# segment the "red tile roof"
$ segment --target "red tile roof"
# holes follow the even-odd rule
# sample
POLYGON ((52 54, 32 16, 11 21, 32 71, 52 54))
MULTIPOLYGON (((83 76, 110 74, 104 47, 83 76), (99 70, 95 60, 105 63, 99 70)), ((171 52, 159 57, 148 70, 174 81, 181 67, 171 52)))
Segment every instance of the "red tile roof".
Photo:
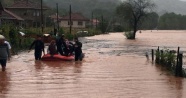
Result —
MULTIPOLYGON (((85 17, 80 13, 72 13, 71 16, 72 21, 89 21, 89 19, 85 17)), ((68 14, 67 16, 63 16, 61 20, 70 20, 70 16, 68 14)))
POLYGON ((9 11, 5 9, 4 10, 1 16, 2 19, 10 19, 23 21, 24 19, 9 11))
MULTIPOLYGON (((28 0, 29 1, 25 0, 18 0, 20 1, 16 1, 10 6, 5 8, 9 8, 7 9, 11 8, 15 8, 20 9, 24 8, 25 9, 41 9, 41 7, 39 3, 35 3, 28 0)), ((46 7, 48 6, 43 6, 43 10, 44 8, 45 10, 50 8, 46 7)))

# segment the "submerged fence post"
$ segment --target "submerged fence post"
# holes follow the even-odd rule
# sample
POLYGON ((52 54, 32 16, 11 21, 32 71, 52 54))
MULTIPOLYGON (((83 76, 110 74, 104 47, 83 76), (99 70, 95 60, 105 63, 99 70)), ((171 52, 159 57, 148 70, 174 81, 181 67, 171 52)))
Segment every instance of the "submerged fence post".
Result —
POLYGON ((178 72, 179 68, 179 59, 180 47, 178 47, 177 53, 176 64, 175 75, 178 76, 179 74, 179 70, 178 72))
POLYGON ((164 54, 164 50, 161 50, 160 53, 160 61, 159 59, 160 63, 158 64, 163 64, 163 66, 165 61, 164 54))
POLYGON ((177 54, 177 61, 176 65, 177 63, 176 67, 178 65, 179 61, 178 57, 179 58, 180 47, 178 47, 177 54))
POLYGON ((156 57, 156 63, 159 64, 160 62, 160 56, 159 45, 157 50, 156 57))
POLYGON ((182 67, 183 65, 183 53, 179 53, 178 58, 178 65, 176 67, 176 76, 183 77, 182 67))
POLYGON ((152 63, 154 60, 154 50, 152 48, 152 63))

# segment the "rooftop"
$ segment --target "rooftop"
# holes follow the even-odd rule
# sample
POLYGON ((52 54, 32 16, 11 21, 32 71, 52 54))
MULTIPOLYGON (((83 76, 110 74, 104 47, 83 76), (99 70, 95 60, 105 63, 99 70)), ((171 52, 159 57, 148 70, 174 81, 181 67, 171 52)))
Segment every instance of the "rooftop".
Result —
MULTIPOLYGON (((80 13, 73 13, 71 14, 71 18, 74 22, 75 20, 82 21, 89 21, 89 19, 84 16, 80 13)), ((66 15, 68 16, 63 16, 61 20, 69 20, 70 19, 70 15, 66 15)))
MULTIPOLYGON (((41 9, 41 7, 39 3, 32 2, 28 0, 17 0, 19 1, 15 1, 11 6, 5 7, 9 9, 11 8, 18 9, 24 9, 22 8, 27 9, 41 9)), ((48 6, 43 6, 43 10, 44 8, 45 10, 50 8, 46 7, 48 6)))
POLYGON ((21 21, 24 20, 24 19, 9 11, 5 9, 4 10, 2 13, 1 17, 2 19, 6 19, 19 20, 21 21))

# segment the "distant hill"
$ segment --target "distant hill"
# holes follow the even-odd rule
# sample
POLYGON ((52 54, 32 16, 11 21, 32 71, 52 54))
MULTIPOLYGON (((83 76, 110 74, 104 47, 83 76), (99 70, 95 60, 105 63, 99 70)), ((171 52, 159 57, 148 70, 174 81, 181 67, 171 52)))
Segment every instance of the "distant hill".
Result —
MULTIPOLYGON (((167 12, 173 12, 179 14, 185 14, 186 16, 186 0, 150 0, 153 2, 157 5, 155 9, 155 11, 159 13, 161 15, 167 12)), ((122 0, 120 1, 124 1, 126 0, 122 0)))
POLYGON ((153 0, 154 3, 155 1, 156 6, 157 4, 156 11, 160 14, 164 14, 166 12, 174 12, 178 14, 185 14, 186 16, 186 2, 179 0, 153 0))
MULTIPOLYGON (((74 10, 79 11, 85 12, 83 13, 86 14, 91 14, 88 11, 95 9, 104 9, 113 10, 119 2, 119 0, 43 0, 48 6, 55 7, 55 4, 58 3, 60 3, 59 4, 60 9, 67 10, 68 10, 69 3, 70 4, 72 4, 74 10)), ((160 15, 165 13, 168 12, 174 12, 178 14, 182 14, 186 15, 186 2, 185 2, 181 0, 151 0, 158 6, 155 9, 160 15)), ((15 0, 0 0, 1 2, 3 1, 5 6, 12 4, 14 1, 15 0)), ((41 1, 39 0, 29 0, 32 1, 41 1)), ((123 1, 125 0, 120 0, 123 1)))

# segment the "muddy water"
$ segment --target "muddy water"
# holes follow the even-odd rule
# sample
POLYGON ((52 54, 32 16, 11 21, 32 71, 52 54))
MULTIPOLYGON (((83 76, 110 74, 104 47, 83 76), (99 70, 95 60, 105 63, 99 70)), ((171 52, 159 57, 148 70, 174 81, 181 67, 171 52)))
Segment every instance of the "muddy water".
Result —
POLYGON ((34 61, 33 52, 29 53, 22 53, 18 56, 14 56, 8 64, 6 72, 0 72, 0 98, 186 98, 186 79, 180 78, 176 78, 161 68, 152 64, 151 62, 146 60, 144 54, 153 48, 157 48, 159 46, 167 47, 175 50, 177 46, 180 46, 182 50, 186 50, 186 31, 142 31, 142 33, 137 33, 137 40, 126 40, 122 33, 113 33, 106 35, 101 35, 80 39, 83 43, 83 51, 87 54, 83 62, 50 62, 34 61))

